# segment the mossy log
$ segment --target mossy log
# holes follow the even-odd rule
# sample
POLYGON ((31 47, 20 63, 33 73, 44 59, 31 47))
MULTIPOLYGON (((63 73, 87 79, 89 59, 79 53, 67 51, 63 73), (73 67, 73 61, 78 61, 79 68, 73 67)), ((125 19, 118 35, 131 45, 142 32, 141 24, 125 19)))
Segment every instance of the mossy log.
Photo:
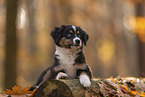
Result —
POLYGON ((33 96, 34 97, 87 97, 85 96, 91 93, 91 95, 96 95, 96 93, 99 93, 99 88, 98 84, 94 81, 92 81, 92 83, 91 87, 87 88, 84 88, 79 82, 79 80, 75 79, 71 79, 67 80, 51 80, 47 81, 40 86, 33 96))
POLYGON ((33 97, 122 97, 132 97, 130 96, 139 97, 145 97, 145 80, 144 78, 140 78, 128 77, 127 78, 117 77, 118 78, 100 79, 96 79, 92 80, 92 83, 90 87, 86 88, 85 88, 80 84, 78 79, 74 79, 56 80, 49 80, 43 83, 37 90, 34 94, 33 97))

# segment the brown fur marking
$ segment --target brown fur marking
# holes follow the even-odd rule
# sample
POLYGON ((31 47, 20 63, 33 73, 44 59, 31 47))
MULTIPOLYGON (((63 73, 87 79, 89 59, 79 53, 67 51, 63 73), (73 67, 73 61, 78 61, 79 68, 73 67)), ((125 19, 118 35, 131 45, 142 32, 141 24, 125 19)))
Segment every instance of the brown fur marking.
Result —
POLYGON ((62 40, 59 41, 59 45, 63 47, 67 47, 71 44, 72 44, 71 40, 69 39, 67 39, 64 37, 60 39, 62 40))
POLYGON ((71 30, 69 30, 69 33, 73 34, 73 31, 71 30))
POLYGON ((80 34, 79 30, 78 32, 77 30, 77 34, 80 34))

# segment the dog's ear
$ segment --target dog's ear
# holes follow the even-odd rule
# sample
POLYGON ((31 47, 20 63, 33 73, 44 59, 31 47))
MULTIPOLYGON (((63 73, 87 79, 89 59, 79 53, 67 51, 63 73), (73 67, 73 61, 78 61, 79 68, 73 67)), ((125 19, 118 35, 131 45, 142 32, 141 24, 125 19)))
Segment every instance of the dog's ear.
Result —
POLYGON ((60 26, 62 27, 55 27, 55 29, 51 32, 51 36, 52 36, 56 44, 59 45, 59 41, 62 36, 64 30, 66 26, 64 25, 60 26))
POLYGON ((88 33, 87 35, 85 31, 83 31, 83 35, 82 40, 85 46, 86 46, 86 42, 88 41, 89 37, 88 33))

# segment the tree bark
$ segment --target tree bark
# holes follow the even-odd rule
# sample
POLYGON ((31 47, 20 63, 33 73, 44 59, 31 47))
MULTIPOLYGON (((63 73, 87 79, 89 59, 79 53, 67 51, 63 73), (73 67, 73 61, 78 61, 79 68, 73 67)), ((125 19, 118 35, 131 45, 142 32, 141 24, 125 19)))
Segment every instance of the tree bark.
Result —
MULTIPOLYGON (((139 62, 140 74, 141 77, 145 77, 145 43, 139 40, 139 36, 138 39, 138 58, 139 62)), ((143 0, 141 1, 143 2, 136 2, 136 16, 139 17, 144 17, 145 15, 145 6, 144 8, 145 4, 145 1, 143 0)))
POLYGON ((75 80, 53 80, 47 81, 43 84, 40 87, 35 93, 33 96, 34 97, 86 97, 87 94, 88 96, 88 92, 90 96, 90 92, 92 97, 94 95, 95 97, 95 93, 97 95, 96 93, 99 93, 99 87, 97 83, 98 82, 92 81, 92 84, 90 88, 85 88, 81 85, 77 79, 73 79, 75 80))
POLYGON ((16 24, 17 10, 17 6, 18 0, 7 0, 6 3, 6 9, 7 7, 6 13, 7 11, 6 18, 6 31, 5 35, 6 39, 5 50, 5 64, 4 62, 5 68, 5 79, 4 83, 5 81, 4 86, 6 88, 10 88, 15 85, 16 85, 16 77, 17 77, 16 73, 17 55, 17 43, 16 28, 16 24))
POLYGON ((34 55, 35 57, 37 49, 36 36, 37 33, 36 28, 36 22, 35 17, 36 13, 35 15, 36 11, 36 9, 34 3, 38 1, 32 0, 25 0, 26 4, 27 12, 28 16, 27 14, 28 18, 28 24, 27 28, 28 26, 27 31, 28 31, 27 38, 26 43, 27 41, 27 46, 28 52, 30 56, 34 55))
POLYGON ((140 95, 141 92, 145 91, 145 79, 143 78, 126 77, 123 78, 118 76, 117 78, 101 79, 93 79, 90 87, 84 88, 80 83, 78 79, 74 79, 56 80, 49 80, 45 82, 41 85, 40 86, 34 94, 33 97, 129 97, 133 96, 134 97, 138 95, 140 95))

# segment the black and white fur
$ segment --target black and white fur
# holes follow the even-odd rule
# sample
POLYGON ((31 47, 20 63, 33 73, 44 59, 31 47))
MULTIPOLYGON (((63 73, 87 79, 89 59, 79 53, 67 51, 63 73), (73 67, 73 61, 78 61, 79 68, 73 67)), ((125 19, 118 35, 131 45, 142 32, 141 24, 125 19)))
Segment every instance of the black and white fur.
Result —
POLYGON ((70 79, 74 79, 78 78, 79 79, 81 84, 85 87, 89 87, 91 84, 91 80, 92 76, 90 68, 87 66, 83 52, 83 45, 87 46, 86 45, 86 43, 88 39, 88 34, 79 27, 78 26, 70 25, 63 25, 60 27, 55 28, 55 30, 51 32, 51 36, 52 36, 56 45, 56 49, 55 53, 54 62, 52 66, 53 67, 50 67, 42 73, 37 82, 37 83, 34 85, 38 87, 45 81, 51 79, 62 79, 66 78, 70 79))

